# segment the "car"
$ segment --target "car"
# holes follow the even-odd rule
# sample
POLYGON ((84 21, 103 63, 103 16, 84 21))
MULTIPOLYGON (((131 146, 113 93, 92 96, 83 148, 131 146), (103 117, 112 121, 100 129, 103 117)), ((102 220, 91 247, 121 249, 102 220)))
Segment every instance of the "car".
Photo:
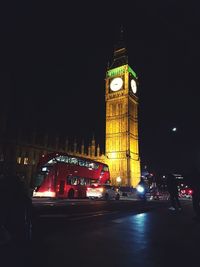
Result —
POLYGON ((109 200, 113 199, 118 200, 120 199, 120 195, 118 191, 118 189, 111 185, 107 185, 108 184, 104 185, 92 185, 88 187, 87 186, 87 190, 86 194, 88 198, 93 199, 100 199, 109 200))
POLYGON ((179 192, 179 197, 188 198, 192 198, 192 196, 193 190, 187 186, 185 188, 181 188, 179 192))
POLYGON ((120 186, 119 188, 119 192, 120 196, 123 196, 128 197, 134 195, 136 191, 137 190, 132 187, 128 186, 120 186))

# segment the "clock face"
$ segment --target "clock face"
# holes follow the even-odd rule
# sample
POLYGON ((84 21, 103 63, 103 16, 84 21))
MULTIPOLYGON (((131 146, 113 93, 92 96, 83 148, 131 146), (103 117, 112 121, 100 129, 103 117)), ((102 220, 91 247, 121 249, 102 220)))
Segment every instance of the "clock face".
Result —
POLYGON ((133 93, 135 94, 137 91, 137 87, 136 82, 133 78, 131 81, 131 88, 133 93))
POLYGON ((111 81, 110 85, 110 89, 113 91, 117 91, 121 89, 123 84, 123 82, 122 78, 118 77, 116 78, 115 78, 111 81))

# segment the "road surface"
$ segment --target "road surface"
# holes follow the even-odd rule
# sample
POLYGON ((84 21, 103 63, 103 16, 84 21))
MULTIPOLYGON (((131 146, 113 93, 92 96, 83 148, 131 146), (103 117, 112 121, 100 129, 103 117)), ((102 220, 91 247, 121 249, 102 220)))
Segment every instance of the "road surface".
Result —
POLYGON ((165 201, 152 201, 145 204, 133 201, 122 201, 118 203, 114 202, 105 203, 104 201, 87 203, 86 201, 72 205, 75 201, 67 204, 69 208, 59 206, 62 208, 57 208, 50 203, 37 209, 38 216, 34 231, 35 233, 33 243, 30 248, 18 248, 13 255, 15 255, 15 265, 17 261, 22 265, 39 267, 42 266, 48 267, 55 266, 98 266, 96 267, 108 266, 119 267, 123 266, 140 267, 142 266, 149 267, 185 266, 200 267, 199 258, 200 224, 192 220, 193 212, 190 200, 182 201, 183 208, 181 212, 168 211, 169 203, 165 201))

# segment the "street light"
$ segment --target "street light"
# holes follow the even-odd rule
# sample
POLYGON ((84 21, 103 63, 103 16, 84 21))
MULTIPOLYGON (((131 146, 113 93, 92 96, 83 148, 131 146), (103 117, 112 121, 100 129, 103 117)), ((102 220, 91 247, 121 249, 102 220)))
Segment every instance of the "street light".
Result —
POLYGON ((120 184, 122 180, 120 176, 119 175, 116 179, 116 181, 119 185, 120 184))

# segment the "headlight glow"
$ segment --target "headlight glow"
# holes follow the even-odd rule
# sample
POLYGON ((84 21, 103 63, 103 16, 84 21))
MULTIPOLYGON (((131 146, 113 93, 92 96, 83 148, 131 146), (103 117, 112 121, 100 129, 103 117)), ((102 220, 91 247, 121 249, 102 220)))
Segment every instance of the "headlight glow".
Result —
POLYGON ((139 193, 143 193, 144 191, 144 187, 143 187, 140 185, 137 186, 137 190, 139 193))

